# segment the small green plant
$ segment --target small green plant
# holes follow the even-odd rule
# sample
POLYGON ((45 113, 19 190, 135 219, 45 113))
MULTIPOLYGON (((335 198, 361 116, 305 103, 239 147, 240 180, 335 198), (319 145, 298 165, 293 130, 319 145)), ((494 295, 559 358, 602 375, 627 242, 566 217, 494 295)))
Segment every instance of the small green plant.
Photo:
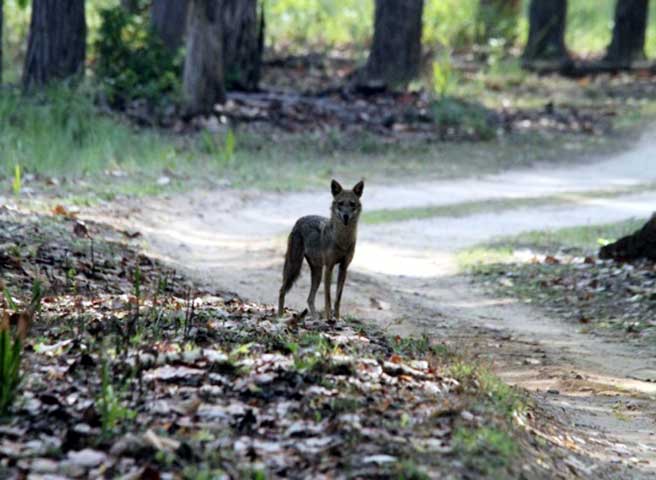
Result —
POLYGON ((204 130, 200 135, 200 148, 202 152, 216 158, 217 162, 223 165, 230 165, 234 160, 236 148, 236 135, 232 129, 228 129, 223 140, 222 144, 219 135, 208 130, 204 130))
POLYGON ((107 359, 103 359, 101 366, 101 391, 96 403, 101 418, 102 432, 104 436, 111 436, 119 424, 124 420, 134 418, 136 413, 122 405, 119 392, 116 391, 110 377, 109 367, 107 359))
POLYGON ((432 84, 433 92, 438 99, 444 99, 448 96, 451 89, 455 83, 455 78, 451 60, 449 55, 445 55, 443 59, 433 62, 433 71, 432 84))
POLYGON ((22 355, 23 343, 28 333, 34 315, 39 311, 43 294, 41 282, 37 280, 33 283, 31 300, 27 309, 20 312, 7 287, 3 292, 7 306, 18 315, 18 322, 14 333, 10 326, 9 313, 5 309, 4 316, 0 320, 0 417, 7 415, 11 406, 16 398, 21 379, 20 366, 22 355))
POLYGON ((20 194, 22 186, 22 174, 20 164, 16 164, 14 170, 14 177, 12 183, 12 187, 13 193, 16 197, 20 194))
POLYGON ((226 134, 225 141, 224 150, 224 154, 226 163, 230 163, 233 161, 236 147, 236 138, 233 130, 229 129, 226 134))
POLYGON ((16 399, 19 385, 21 381, 20 366, 22 355, 22 341, 16 336, 12 335, 7 320, 0 329, 0 417, 7 415, 11 406, 16 399))

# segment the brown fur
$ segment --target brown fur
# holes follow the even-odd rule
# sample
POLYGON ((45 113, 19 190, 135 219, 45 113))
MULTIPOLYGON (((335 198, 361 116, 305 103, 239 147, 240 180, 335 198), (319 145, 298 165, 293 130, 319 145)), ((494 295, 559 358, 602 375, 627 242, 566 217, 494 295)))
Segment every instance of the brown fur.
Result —
POLYGON ((284 309, 285 295, 289 291, 300 274, 304 257, 311 269, 311 289, 307 300, 310 313, 316 319, 315 297, 323 275, 325 296, 325 316, 328 321, 332 320, 330 288, 334 266, 339 265, 336 297, 334 310, 335 320, 339 319, 341 299, 348 267, 353 259, 357 237, 357 226, 362 207, 360 200, 364 187, 364 182, 360 182, 351 190, 345 190, 334 179, 331 184, 333 199, 330 218, 315 216, 301 217, 294 226, 289 236, 283 271, 283 279, 279 294, 278 314, 282 315, 284 309))

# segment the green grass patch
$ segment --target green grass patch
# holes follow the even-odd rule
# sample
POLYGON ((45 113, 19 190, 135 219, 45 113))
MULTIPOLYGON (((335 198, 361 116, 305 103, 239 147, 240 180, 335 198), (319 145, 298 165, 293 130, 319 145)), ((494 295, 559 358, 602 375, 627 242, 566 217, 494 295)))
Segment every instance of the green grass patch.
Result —
POLYGON ((164 136, 152 131, 135 129, 112 117, 99 114, 86 92, 57 87, 38 97, 27 98, 14 91, 0 92, 0 115, 4 120, 0 126, 0 149, 3 153, 3 174, 11 175, 16 164, 28 172, 75 177, 110 169, 121 169, 129 173, 155 166, 164 167, 171 163, 176 154, 175 143, 164 136))
POLYGON ((504 431, 494 427, 485 426, 476 428, 459 427, 454 434, 454 443, 455 451, 462 457, 465 464, 470 468, 474 469, 482 474, 487 478, 493 478, 498 479, 507 478, 506 468, 510 466, 513 460, 519 453, 519 446, 512 436, 504 431))
POLYGON ((643 226, 646 220, 634 218, 619 222, 605 224, 580 226, 549 230, 532 231, 513 236, 499 238, 491 242, 462 250, 457 255, 458 263, 461 269, 477 271, 491 265, 507 264, 515 261, 514 252, 520 249, 529 249, 537 252, 553 252, 565 249, 570 249, 581 254, 595 254, 600 246, 636 231, 643 226))
MULTIPOLYGON (((53 187, 55 195, 84 203, 96 199, 111 200, 118 194, 141 195, 195 188, 207 188, 228 183, 236 187, 257 188, 264 190, 301 190, 325 188, 332 176, 355 182, 365 175, 369 181, 387 182, 421 175, 430 179, 453 178, 531 165, 536 161, 566 162, 582 150, 608 147, 607 139, 572 138, 577 148, 568 148, 567 152, 557 149, 557 140, 547 140, 539 136, 519 135, 489 144, 484 148, 475 143, 425 143, 412 140, 390 142, 370 134, 349 135, 338 131, 275 135, 251 133, 243 130, 214 132, 204 131, 194 136, 180 137, 153 129, 136 128, 116 116, 100 113, 91 100, 92 94, 84 88, 73 90, 59 87, 35 98, 22 97, 17 91, 6 90, 0 93, 0 116, 6 120, 0 127, 0 178, 8 189, 13 184, 15 193, 26 187, 33 188, 29 175, 63 177, 67 180, 53 187), (169 177, 168 181, 160 183, 161 176, 169 177), (17 166, 21 174, 16 181, 17 166), (453 160, 467 158, 467 162, 453 160)), ((433 215, 437 212, 405 212, 400 215, 433 215)), ((471 205, 463 208, 475 209, 481 206, 471 205)))
POLYGON ((594 253, 602 245, 634 232, 643 226, 646 219, 634 219, 619 222, 597 225, 571 227, 553 230, 535 231, 525 233, 512 238, 511 243, 518 247, 528 247, 545 251, 566 248, 580 250, 584 253, 594 253))
POLYGON ((481 213, 487 213, 492 212, 497 213, 508 210, 526 208, 533 208, 545 206, 553 206, 574 205, 597 199, 611 199, 630 194, 634 194, 656 190, 656 184, 652 183, 612 189, 565 193, 535 197, 527 197, 492 199, 464 202, 454 204, 422 207, 412 207, 396 209, 384 209, 365 211, 362 215, 362 222, 370 224, 377 224, 438 217, 446 217, 459 218, 481 213))
POLYGON ((506 384, 483 366, 460 358, 451 360, 448 369, 449 374, 459 381, 465 390, 481 393, 474 404, 474 408, 492 413, 502 417, 507 420, 511 420, 515 415, 524 413, 528 407, 526 399, 516 390, 506 384))

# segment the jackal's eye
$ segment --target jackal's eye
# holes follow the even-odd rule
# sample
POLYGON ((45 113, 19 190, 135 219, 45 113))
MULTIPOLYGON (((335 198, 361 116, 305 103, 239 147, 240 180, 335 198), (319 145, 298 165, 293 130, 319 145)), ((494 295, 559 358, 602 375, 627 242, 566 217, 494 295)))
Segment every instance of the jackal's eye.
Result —
POLYGON ((350 200, 349 205, 351 208, 355 208, 356 207, 356 203, 352 201, 351 202, 350 200))
POLYGON ((339 207, 343 207, 345 206, 345 202, 341 201, 339 203, 338 201, 338 205, 339 207))

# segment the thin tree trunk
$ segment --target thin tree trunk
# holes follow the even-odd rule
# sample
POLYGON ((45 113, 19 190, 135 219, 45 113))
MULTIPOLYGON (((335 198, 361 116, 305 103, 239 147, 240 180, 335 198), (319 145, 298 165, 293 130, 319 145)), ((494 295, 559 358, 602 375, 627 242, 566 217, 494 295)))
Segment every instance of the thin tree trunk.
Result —
POLYGON ((258 0, 222 0, 223 34, 223 42, 224 64, 226 87, 229 89, 250 91, 257 90, 261 68, 264 38, 264 11, 258 16, 258 0))
POLYGON ((529 12, 529 38, 523 56, 524 66, 528 68, 535 68, 542 64, 547 64, 551 66, 558 64, 562 66, 568 65, 571 61, 565 45, 564 39, 566 24, 567 0, 531 0, 529 12))
POLYGON ((86 50, 86 36, 87 32, 85 15, 84 0, 33 0, 27 53, 23 73, 23 86, 27 89, 44 85, 52 80, 63 79, 83 73, 86 50))
POLYGON ((656 260, 656 214, 654 214, 648 222, 639 230, 630 235, 624 237, 611 244, 605 246, 600 249, 599 256, 602 259, 612 259, 620 261, 624 261, 633 260, 641 258, 656 260))
POLYGON ((184 39, 189 2, 188 0, 153 0, 151 8, 151 16, 153 28, 159 35, 166 47, 172 51, 177 51, 181 46, 184 39))
POLYGON ((187 115, 211 112, 215 104, 225 102, 225 96, 223 61, 223 32, 220 8, 223 3, 219 0, 191 0, 190 7, 187 40, 187 50, 184 69, 183 82, 183 91, 187 115))
POLYGON ((404 86, 410 81, 417 77, 420 71, 423 0, 376 0, 375 8, 374 37, 367 63, 360 75, 358 81, 359 87, 370 88, 379 85, 385 88, 404 86))
POLYGON ((509 43, 515 42, 517 34, 517 29, 521 5, 520 0, 480 0, 477 13, 477 20, 478 30, 477 34, 479 43, 483 43, 493 38, 499 38, 504 39, 509 43))
POLYGON ((621 68, 629 68, 634 61, 639 60, 643 60, 646 58, 644 50, 648 15, 648 0, 617 0, 612 41, 607 50, 605 61, 616 65, 621 68))

